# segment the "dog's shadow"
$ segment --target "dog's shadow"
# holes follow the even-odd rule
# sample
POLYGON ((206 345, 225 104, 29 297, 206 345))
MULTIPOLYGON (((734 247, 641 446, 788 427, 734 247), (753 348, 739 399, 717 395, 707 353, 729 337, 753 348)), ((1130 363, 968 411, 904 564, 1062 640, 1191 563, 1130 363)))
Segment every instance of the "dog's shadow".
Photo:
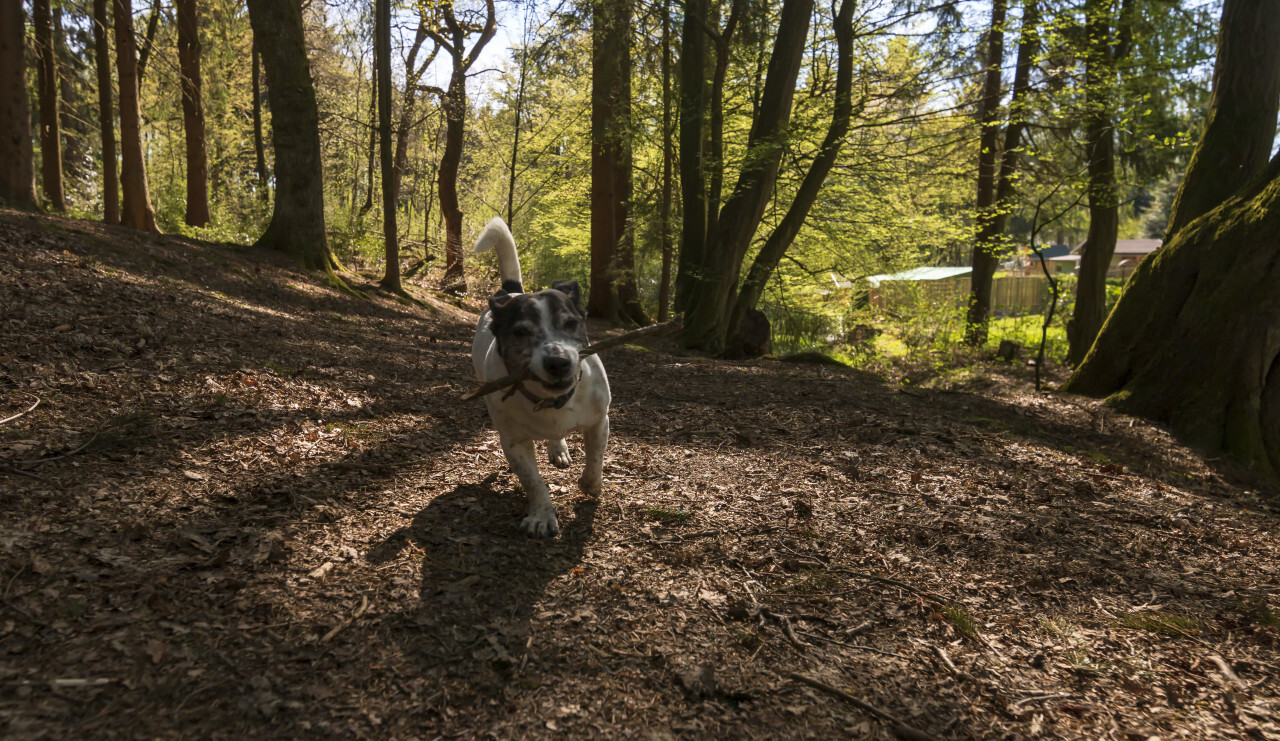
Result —
POLYGON ((516 673, 535 672, 540 661, 536 647, 530 645, 530 623, 549 584, 577 566, 593 534, 597 500, 561 497, 557 502, 562 533, 557 539, 533 540, 521 535, 518 525, 526 510, 525 496, 514 489, 514 477, 494 475, 477 484, 462 484, 437 497, 408 524, 374 547, 366 557, 372 564, 388 564, 410 552, 409 561, 421 564, 418 606, 401 614, 391 627, 406 654, 418 655, 428 673, 466 679, 472 690, 485 695, 486 686, 496 687, 516 673))

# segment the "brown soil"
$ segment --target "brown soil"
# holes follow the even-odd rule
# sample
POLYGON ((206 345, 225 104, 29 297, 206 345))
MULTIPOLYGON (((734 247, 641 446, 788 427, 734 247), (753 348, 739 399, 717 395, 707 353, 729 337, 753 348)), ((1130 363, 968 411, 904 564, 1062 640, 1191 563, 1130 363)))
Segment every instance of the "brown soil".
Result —
POLYGON ((615 394, 604 494, 597 502, 576 493, 577 469, 543 468, 560 506, 561 537, 540 543, 517 534, 524 504, 479 403, 457 400, 469 386, 470 314, 432 299, 426 309, 376 296, 365 301, 322 286, 272 254, 128 232, 84 222, 0 212, 0 419, 39 406, 0 427, 0 734, 8 738, 544 738, 910 738, 906 723, 935 738, 1280 738, 1280 563, 1275 499, 1235 484, 1145 422, 1111 414, 1091 400, 1030 393, 1023 378, 989 373, 978 391, 908 390, 851 370, 765 361, 731 364, 655 349, 615 349, 604 356, 615 394))

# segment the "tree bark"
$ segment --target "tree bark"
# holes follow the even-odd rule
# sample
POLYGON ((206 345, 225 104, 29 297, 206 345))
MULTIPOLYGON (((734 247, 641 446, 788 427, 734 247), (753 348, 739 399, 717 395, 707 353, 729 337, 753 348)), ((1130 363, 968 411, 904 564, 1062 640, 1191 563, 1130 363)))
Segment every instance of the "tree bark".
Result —
POLYGON ((993 0, 990 26, 987 35, 983 94, 980 104, 980 131, 976 201, 977 231, 972 254, 972 290, 967 320, 966 339, 971 346, 985 344, 993 278, 997 263, 998 236, 993 234, 996 220, 995 196, 998 173, 999 115, 1001 92, 1003 53, 1003 36, 1007 10, 1006 0, 993 0))
POLYGON ((630 52, 631 12, 630 0, 597 0, 593 4, 592 120, 591 253, 590 289, 586 308, 589 315, 615 321, 623 319, 645 324, 647 320, 639 306, 635 280, 633 242, 627 223, 632 192, 631 175, 631 56, 630 52))
POLYGON ((178 50, 186 151, 186 189, 187 197, 185 221, 190 227, 206 227, 210 221, 205 126, 203 112, 198 19, 196 0, 175 0, 177 12, 178 50))
POLYGON ((296 0, 247 0, 255 39, 269 39, 270 43, 259 43, 268 86, 268 99, 271 107, 276 183, 271 221, 256 245, 282 251, 294 257, 304 268, 325 270, 334 279, 332 271, 335 266, 327 241, 323 196, 323 177, 316 97, 310 70, 301 9, 296 0))
POLYGON ((159 232, 150 198, 142 146, 135 38, 133 33, 131 0, 113 0, 114 23, 119 90, 120 133, 122 156, 121 176, 122 192, 122 224, 143 231, 159 232))
POLYGON ((1274 58, 1274 50, 1280 46, 1280 0, 1225 0, 1221 20, 1218 51, 1207 123, 1173 203, 1165 237, 1167 242, 1184 226, 1215 207, 1266 166, 1276 133, 1277 112, 1280 107, 1280 65, 1274 58))
POLYGON ((662 99, 663 111, 662 135, 663 167, 660 213, 660 235, 661 269, 657 302, 658 323, 667 321, 669 314, 673 256, 671 221, 673 186, 673 166, 674 154, 672 150, 671 107, 672 100, 671 85, 671 68, 672 64, 670 43, 671 27, 670 0, 662 0, 662 13, 661 58, 663 85, 662 99))
POLYGON ((802 62, 813 5, 812 0, 785 0, 768 68, 758 116, 753 123, 744 160, 732 193, 721 210, 716 231, 708 236, 708 244, 692 278, 682 341, 686 346, 713 352, 723 352, 729 312, 734 303, 739 273, 747 250, 771 196, 783 152, 799 70, 802 62))
POLYGON ((40 127, 42 174, 42 189, 46 200, 51 208, 58 211, 65 211, 66 206, 63 188, 57 64, 53 41, 53 27, 51 6, 49 0, 33 0, 33 16, 37 70, 37 90, 40 112, 40 127))
POLYGON ((1106 397, 1117 409, 1168 424, 1182 439, 1209 455, 1224 451, 1273 482, 1280 480, 1280 289, 1280 157, 1275 157, 1261 175, 1214 210, 1184 227, 1158 252, 1141 263, 1092 347, 1064 389, 1076 393, 1106 397))
POLYGON ((254 145, 255 151, 255 169, 257 180, 257 193, 260 200, 267 201, 270 196, 264 144, 262 116, 262 99, 260 77, 260 54, 256 40, 252 44, 252 82, 254 145))
POLYGON ((675 289, 676 311, 684 311, 689 303, 697 272, 703 260, 707 239, 706 167, 703 135, 706 115, 706 75, 708 44, 704 27, 708 20, 709 0, 686 0, 681 34, 680 83, 679 163, 682 204, 681 238, 675 289))
POLYGON ((25 19, 21 2, 5 2, 0 10, 0 99, 3 103, 0 107, 0 162, 5 163, 0 169, 0 200, 17 208, 32 209, 37 207, 34 179, 34 159, 30 125, 30 115, 25 56, 25 19))
MULTIPOLYGON (((1119 199, 1115 171, 1115 135, 1113 123, 1116 63, 1127 51, 1122 48, 1112 50, 1109 39, 1111 31, 1111 0, 1085 0, 1087 45, 1085 60, 1086 148, 1090 223, 1079 264, 1074 313, 1068 327, 1069 352, 1068 361, 1075 366, 1081 361, 1092 344, 1105 319, 1106 278, 1117 242, 1119 225, 1119 199)), ((1123 0, 1119 26, 1120 47, 1131 31, 1128 25, 1131 0, 1123 0)))
POLYGON ((394 186, 397 200, 402 187, 403 175, 407 165, 409 135, 413 125, 412 117, 416 107, 418 83, 422 75, 434 60, 438 51, 437 46, 419 67, 416 60, 422 45, 427 37, 425 26, 420 24, 406 62, 406 80, 403 104, 396 135, 394 171, 394 186))
POLYGON ((457 194, 457 177, 462 153, 467 108, 466 93, 466 74, 484 47, 496 32, 496 16, 494 0, 485 0, 486 20, 469 52, 466 48, 466 41, 475 25, 458 23, 452 3, 447 0, 441 8, 445 28, 438 30, 427 30, 432 39, 449 53, 453 63, 444 105, 446 120, 445 145, 438 171, 438 193, 446 232, 445 247, 445 271, 440 284, 445 291, 463 293, 466 289, 462 240, 463 214, 459 206, 457 194))
POLYGON ((853 65, 853 13, 856 0, 843 0, 834 21, 834 27, 837 43, 837 74, 832 119, 823 141, 782 221, 769 236, 754 260, 739 293, 726 330, 725 354, 740 355, 742 345, 740 334, 748 312, 756 307, 767 283, 802 227, 838 155, 849 128, 853 110, 852 95, 853 65))
POLYGON ((384 275, 380 282, 381 287, 402 294, 399 258, 398 234, 396 224, 398 179, 394 173, 395 161, 391 131, 391 117, 390 0, 375 0, 375 42, 377 46, 377 63, 375 69, 377 96, 377 129, 378 133, 383 204, 383 229, 386 261, 384 275))
POLYGON ((104 222, 108 224, 120 223, 119 181, 117 167, 112 81, 108 31, 107 0, 93 0, 93 26, 98 92, 99 118, 102 146, 103 206, 104 222))
POLYGON ((148 65, 159 23, 161 11, 161 0, 153 0, 152 9, 148 21, 142 45, 137 50, 137 74, 139 90, 148 65))

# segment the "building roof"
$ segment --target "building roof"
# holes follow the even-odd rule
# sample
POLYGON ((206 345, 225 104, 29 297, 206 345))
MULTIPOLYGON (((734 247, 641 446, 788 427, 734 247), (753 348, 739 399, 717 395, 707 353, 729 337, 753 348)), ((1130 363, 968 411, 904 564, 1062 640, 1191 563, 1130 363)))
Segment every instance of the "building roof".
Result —
MULTIPOLYGON (((1120 256, 1146 256, 1158 250, 1162 244, 1162 239, 1128 239, 1117 241, 1116 248, 1114 254, 1120 256)), ((1078 254, 1084 245, 1084 241, 1072 249, 1072 253, 1078 254)))
POLYGON ((872 287, 877 287, 881 282, 892 281, 925 281, 946 279, 966 275, 972 272, 972 267, 919 267, 892 274, 885 274, 869 276, 868 280, 872 287))

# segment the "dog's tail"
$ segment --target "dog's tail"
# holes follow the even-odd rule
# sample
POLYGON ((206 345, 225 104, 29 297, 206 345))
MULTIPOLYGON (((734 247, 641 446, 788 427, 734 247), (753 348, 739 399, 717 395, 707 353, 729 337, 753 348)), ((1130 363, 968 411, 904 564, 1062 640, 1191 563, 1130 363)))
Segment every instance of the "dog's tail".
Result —
POLYGON ((473 252, 480 253, 495 249, 498 259, 503 289, 512 293, 523 292, 521 269, 515 242, 507 225, 501 217, 494 217, 486 226, 476 241, 473 252))

